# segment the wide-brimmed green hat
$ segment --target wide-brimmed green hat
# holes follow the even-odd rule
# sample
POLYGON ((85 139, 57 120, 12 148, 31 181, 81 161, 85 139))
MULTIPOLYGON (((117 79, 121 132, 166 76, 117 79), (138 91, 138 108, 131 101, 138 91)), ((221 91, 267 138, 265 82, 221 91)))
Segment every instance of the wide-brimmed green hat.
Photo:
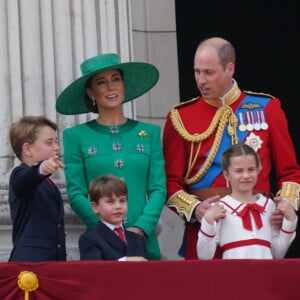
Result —
POLYGON ((132 100, 144 94, 156 84, 159 77, 159 73, 156 67, 150 64, 142 62, 131 62, 121 63, 117 54, 113 53, 107 53, 87 59, 80 66, 82 72, 82 76, 74 81, 64 89, 58 97, 56 104, 56 110, 63 114, 70 115, 91 112, 85 104, 86 92, 85 93, 86 86, 86 82, 95 74, 105 69, 116 68, 122 71, 125 90, 124 102, 132 100))

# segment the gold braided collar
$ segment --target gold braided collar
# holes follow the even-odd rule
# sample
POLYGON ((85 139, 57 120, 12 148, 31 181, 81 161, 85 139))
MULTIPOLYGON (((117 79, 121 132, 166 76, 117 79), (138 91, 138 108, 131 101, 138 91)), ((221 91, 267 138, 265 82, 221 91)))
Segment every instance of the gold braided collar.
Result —
MULTIPOLYGON (((220 105, 216 106, 217 102, 213 100, 204 100, 209 104, 218 108, 208 128, 202 133, 190 134, 186 129, 177 108, 173 108, 170 114, 170 118, 174 128, 184 140, 191 142, 191 150, 189 156, 189 163, 185 178, 185 184, 192 184, 199 181, 206 173, 212 164, 219 148, 226 124, 228 124, 227 134, 231 136, 232 144, 238 143, 238 138, 236 132, 238 121, 236 116, 229 105, 236 101, 240 97, 241 92, 234 80, 233 88, 223 98, 226 104, 220 105), (202 142, 211 136, 216 130, 216 134, 210 152, 206 160, 198 172, 191 178, 189 178, 191 172, 196 162, 196 160, 201 148, 202 142), (198 143, 197 151, 193 158, 194 143, 198 143)), ((218 99, 222 104, 222 100, 218 99)))

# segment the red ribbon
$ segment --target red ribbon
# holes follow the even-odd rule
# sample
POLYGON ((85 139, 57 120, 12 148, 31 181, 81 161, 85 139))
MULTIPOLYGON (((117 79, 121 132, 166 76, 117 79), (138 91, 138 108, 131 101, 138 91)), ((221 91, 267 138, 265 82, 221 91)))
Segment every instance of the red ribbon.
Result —
POLYGON ((254 220, 258 229, 260 229, 262 226, 262 222, 260 214, 264 211, 264 207, 261 206, 255 203, 249 203, 251 204, 247 204, 238 214, 242 219, 244 228, 251 231, 252 229, 250 214, 250 212, 251 212, 254 218, 254 220))

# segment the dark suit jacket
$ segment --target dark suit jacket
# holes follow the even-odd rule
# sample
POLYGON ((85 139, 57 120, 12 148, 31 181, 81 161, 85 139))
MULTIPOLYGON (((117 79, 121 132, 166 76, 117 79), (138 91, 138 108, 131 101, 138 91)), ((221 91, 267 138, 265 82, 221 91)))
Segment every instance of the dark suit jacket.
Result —
POLYGON ((88 230, 80 236, 79 240, 80 260, 117 260, 125 256, 142 256, 147 258, 147 252, 144 238, 135 233, 125 230, 125 235, 127 243, 123 242, 110 228, 100 221, 94 229, 88 230))
POLYGON ((9 261, 15 261, 34 262, 45 261, 66 260, 65 232, 64 225, 64 214, 63 201, 60 192, 54 183, 47 177, 39 174, 39 169, 40 163, 32 167, 22 163, 13 170, 10 177, 9 186, 9 202, 11 217, 13 225, 12 240, 13 238, 13 248, 10 256, 9 261))

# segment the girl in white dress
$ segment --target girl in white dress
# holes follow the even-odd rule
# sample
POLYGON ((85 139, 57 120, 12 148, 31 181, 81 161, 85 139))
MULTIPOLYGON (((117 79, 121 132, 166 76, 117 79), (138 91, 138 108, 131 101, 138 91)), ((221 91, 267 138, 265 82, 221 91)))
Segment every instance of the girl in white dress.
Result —
POLYGON ((197 249, 197 254, 199 259, 213 259, 217 246, 221 247, 223 259, 262 259, 283 258, 296 235, 297 217, 295 210, 288 200, 282 199, 274 201, 261 194, 253 194, 253 188, 257 182, 257 178, 261 168, 260 160, 256 152, 251 147, 242 143, 231 146, 222 156, 222 161, 223 175, 231 187, 231 194, 224 197, 217 203, 209 208, 204 215, 201 222, 201 226, 198 234, 197 249), (271 213, 276 209, 282 212, 283 218, 281 228, 277 228, 270 224, 270 219, 271 213))

